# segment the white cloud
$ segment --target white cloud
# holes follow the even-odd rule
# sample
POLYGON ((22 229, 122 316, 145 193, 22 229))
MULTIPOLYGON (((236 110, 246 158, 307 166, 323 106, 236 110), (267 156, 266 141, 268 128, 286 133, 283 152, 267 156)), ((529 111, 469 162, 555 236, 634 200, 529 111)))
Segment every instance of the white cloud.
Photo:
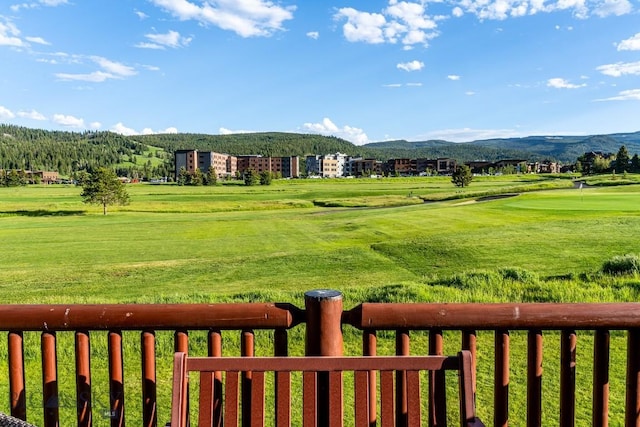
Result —
POLYGON ((444 140, 452 142, 470 142, 476 140, 499 138, 516 137, 521 135, 510 129, 482 129, 463 128, 459 129, 448 129, 438 130, 420 135, 411 140, 444 140))
POLYGON ((239 134, 254 133, 258 131, 244 130, 233 130, 222 127, 220 128, 219 129, 219 134, 224 135, 235 134, 239 134))
POLYGON ((150 128, 144 128, 142 132, 143 135, 164 134, 177 134, 178 132, 177 128, 173 127, 170 127, 164 130, 156 131, 155 131, 150 128))
POLYGON ((310 31, 312 32, 307 32, 306 35, 310 38, 316 40, 319 38, 319 32, 315 31, 310 31))
POLYGON ((583 87, 587 86, 584 83, 579 85, 573 84, 566 80, 562 78, 552 78, 547 81, 547 86, 550 87, 560 89, 575 89, 583 87))
POLYGON ((53 7, 61 5, 68 4, 68 0, 39 0, 41 4, 46 5, 44 6, 49 6, 53 7))
POLYGON ((39 0, 36 2, 25 3, 10 5, 10 9, 15 12, 19 11, 21 9, 33 9, 37 8, 41 6, 55 7, 61 5, 69 4, 67 0, 39 0))
POLYGON ((33 120, 36 120, 41 121, 46 120, 46 117, 42 114, 36 111, 37 110, 32 110, 30 111, 19 111, 17 114, 19 117, 26 118, 33 120))
POLYGON ((628 39, 626 39, 617 44, 617 50, 620 51, 629 50, 633 51, 640 50, 640 33, 636 33, 635 35, 628 39))
POLYGON ((423 83, 419 83, 415 82, 417 83, 407 83, 406 86, 411 87, 419 87, 423 86, 423 83))
POLYGON ((4 22, 0 21, 0 46, 25 47, 29 45, 26 42, 20 38, 20 31, 12 22, 5 20, 4 22))
POLYGON ((143 12, 135 10, 137 11, 133 11, 140 20, 144 20, 148 18, 149 16, 143 12))
POLYGON ((194 20, 206 25, 211 24, 225 30, 233 31, 242 37, 263 36, 270 36, 275 32, 283 29, 282 25, 285 21, 293 19, 293 12, 297 8, 294 6, 282 7, 270 1, 260 0, 219 0, 215 2, 200 2, 196 4, 188 0, 149 0, 154 4, 183 21, 194 20))
POLYGON ((50 43, 40 37, 26 37, 25 39, 30 42, 33 43, 44 45, 50 45, 50 43))
POLYGON ((58 114, 54 114, 52 121, 57 124, 64 126, 76 128, 83 128, 85 127, 83 119, 68 115, 58 114))
POLYGON ((144 36, 150 40, 151 40, 151 43, 140 43, 135 46, 141 48, 160 49, 165 49, 165 47, 175 48, 186 47, 191 43, 192 39, 191 37, 183 37, 176 31, 171 30, 165 34, 148 34, 144 36))
POLYGON ((452 11, 452 15, 455 17, 461 17, 464 15, 464 11, 459 7, 457 6, 455 7, 454 7, 452 11))
POLYGON ((397 64, 397 68, 403 70, 410 72, 413 71, 418 71, 424 68, 424 63, 420 61, 416 60, 410 62, 397 64))
POLYGON ((71 81, 84 81, 96 83, 100 83, 112 78, 116 77, 111 74, 100 71, 96 71, 91 73, 85 74, 59 73, 54 74, 56 77, 62 80, 71 81))
POLYGON ((448 74, 447 79, 454 81, 456 81, 460 80, 461 77, 458 75, 449 75, 448 74))
POLYGON ((618 101, 635 100, 640 101, 640 89, 634 89, 622 91, 616 96, 608 98, 600 99, 595 100, 597 101, 618 101))
POLYGON ((625 75, 640 75, 640 61, 636 61, 638 62, 624 63, 608 64, 600 66, 595 68, 603 74, 614 77, 619 77, 625 75))
POLYGON ((633 8, 632 4, 627 0, 605 0, 596 7, 593 12, 596 16, 605 17, 613 15, 618 16, 624 15, 632 12, 633 8))
MULTIPOLYGON (((474 14, 480 19, 503 20, 508 18, 560 11, 570 11, 576 19, 585 19, 592 15, 600 17, 625 15, 633 12, 633 4, 628 0, 461 0, 452 12, 453 16, 460 16, 465 12, 474 14)), ((560 30, 560 25, 555 27, 560 30)), ((569 26, 568 30, 573 29, 569 26)))
POLYGON ((303 127, 306 131, 326 135, 332 135, 346 140, 358 145, 362 145, 368 143, 369 139, 362 129, 346 125, 340 128, 336 125, 328 118, 324 118, 321 123, 304 123, 303 127))
MULTIPOLYGON (((383 15, 375 13, 360 12, 352 8, 341 8, 336 16, 336 19, 346 18, 347 20, 343 27, 343 33, 346 39, 351 42, 364 42, 372 44, 385 43, 385 35, 382 28, 386 25, 386 20, 383 15)), ((386 36, 392 40, 394 38, 386 36)))
POLYGON ((5 119, 11 119, 15 118, 15 114, 11 111, 5 107, 0 105, 0 118, 5 119))
POLYGON ((391 84, 384 84, 383 87, 396 88, 402 87, 402 84, 398 83, 393 83, 391 84))
POLYGON ((438 36, 436 19, 426 14, 426 3, 422 1, 405 1, 389 0, 387 8, 383 9, 380 13, 360 11, 350 7, 340 8, 334 16, 335 20, 340 21, 347 20, 343 26, 343 35, 349 42, 363 42, 372 44, 391 43, 401 42, 406 50, 416 45, 427 45, 429 40, 438 36))
POLYGON ((92 122, 91 124, 90 122, 89 128, 92 129, 96 130, 101 128, 102 126, 103 125, 99 122, 92 122))
POLYGON ((119 122, 110 129, 113 132, 127 136, 136 135, 139 133, 133 129, 129 128, 126 127, 123 123, 119 122))
POLYGON ((120 63, 109 60, 103 57, 97 56, 92 56, 90 58, 108 72, 114 75, 119 76, 126 77, 135 75, 137 73, 134 68, 125 65, 120 63))
POLYGON ((80 74, 66 73, 58 73, 54 75, 61 80, 74 81, 84 81, 98 83, 111 79, 120 79, 138 74, 137 71, 132 67, 98 56, 92 56, 89 58, 103 69, 89 73, 80 74))

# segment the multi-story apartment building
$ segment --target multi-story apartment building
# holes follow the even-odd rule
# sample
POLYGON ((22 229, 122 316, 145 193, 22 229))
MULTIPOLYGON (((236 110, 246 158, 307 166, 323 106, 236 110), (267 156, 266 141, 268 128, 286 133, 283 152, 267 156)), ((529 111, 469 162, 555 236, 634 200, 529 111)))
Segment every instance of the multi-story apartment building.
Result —
POLYGON ((374 159, 368 159, 359 158, 355 159, 350 159, 349 164, 349 168, 351 176, 360 176, 381 175, 383 171, 382 162, 378 160, 374 159))
POLYGON ((330 178, 340 177, 347 175, 345 171, 345 165, 350 159, 347 155, 339 153, 334 154, 307 156, 306 159, 306 166, 307 174, 311 176, 318 176, 330 178))
POLYGON ((197 168, 203 173, 207 173, 210 167, 214 168, 218 177, 222 178, 235 176, 237 172, 242 173, 247 170, 252 169, 260 173, 265 171, 269 171, 286 178, 295 178, 299 176, 299 162, 297 156, 287 157, 263 157, 258 155, 236 156, 207 151, 200 152, 196 150, 178 150, 175 152, 176 178, 183 167, 188 173, 194 173, 197 168))

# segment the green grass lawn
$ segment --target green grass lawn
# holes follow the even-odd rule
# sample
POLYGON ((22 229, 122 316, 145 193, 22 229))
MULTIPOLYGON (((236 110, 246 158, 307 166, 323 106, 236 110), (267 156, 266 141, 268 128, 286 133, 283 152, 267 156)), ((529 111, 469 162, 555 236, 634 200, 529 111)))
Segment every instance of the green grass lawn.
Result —
MULTIPOLYGON (((542 278, 596 273, 604 261, 615 255, 640 252, 636 237, 640 229, 640 193, 638 185, 530 192, 499 199, 466 198, 426 204, 418 197, 457 191, 444 177, 397 180, 281 181, 270 187, 231 185, 211 187, 182 187, 171 185, 130 185, 131 205, 111 208, 109 216, 102 216, 100 207, 82 204, 77 186, 41 186, 0 189, 0 238, 9 245, 1 255, 0 292, 5 302, 112 302, 209 301, 237 294, 283 293, 328 287, 363 297, 361 290, 400 285, 433 290, 433 297, 469 300, 509 301, 518 299, 517 292, 492 292, 487 285, 473 296, 437 285, 456 275, 511 268, 523 269, 542 278), (340 207, 317 207, 317 200, 332 201, 340 207), (345 208, 355 200, 360 200, 360 208, 345 208)), ((485 191, 490 188, 513 186, 515 182, 504 179, 471 184, 465 191, 485 191)), ((561 301, 572 298, 560 295, 561 301)))
MULTIPOLYGON (((128 185, 132 204, 113 208, 103 217, 101 207, 82 205, 79 187, 55 185, 0 189, 0 238, 5 245, 0 255, 0 297, 4 303, 208 302, 261 300, 290 302, 302 308, 304 291, 323 287, 343 291, 345 310, 365 301, 499 302, 579 302, 636 301, 640 298, 638 277, 613 277, 601 274, 602 263, 617 255, 640 254, 640 184, 575 188, 569 179, 559 177, 505 176, 475 179, 468 188, 456 189, 447 178, 350 179, 336 180, 281 180, 266 188, 223 184, 213 187, 181 187, 174 185, 128 185), (506 192, 511 197, 493 197, 506 192)), ((522 380, 526 335, 513 334, 512 423, 519 426, 526 415, 526 398, 522 380)), ((612 373, 612 408, 618 418, 622 412, 625 344, 622 333, 612 337, 612 373)), ((546 340, 545 389, 552 409, 557 395, 557 337, 551 335, 546 340)), ((491 416, 491 361, 487 359, 479 367, 479 402, 486 422, 491 416)), ((171 349, 169 335, 158 357, 159 370, 166 373, 171 349)), ((492 336, 488 333, 479 338, 479 355, 492 356, 492 336)), ((345 348, 360 351, 356 333, 345 331, 345 348)), ((140 338, 132 335, 129 346, 132 370, 139 366, 134 352, 140 338)), ((588 362, 579 371, 580 384, 591 384, 588 362)), ((589 333, 580 344, 580 354, 589 356, 591 347, 589 333)), ((38 349, 28 354, 27 365, 38 369, 38 349)), ((544 425, 557 424, 557 412, 546 410, 544 425)), ((580 412, 578 425, 590 425, 589 411, 580 412)), ((589 390, 580 392, 580 400, 589 409, 589 390)), ((258 351, 268 352, 269 338, 259 344, 258 351)), ((381 351, 394 345, 380 337, 381 351)), ((413 352, 425 351, 418 336, 413 352)), ((0 354, 6 354, 6 340, 0 340, 0 354)), ((455 347, 460 343, 456 336, 446 341, 455 347)), ((302 333, 292 331, 293 343, 302 333)), ((133 371, 132 390, 138 388, 133 371)), ((104 351, 96 338, 98 355, 104 351)), ((232 348, 238 337, 229 336, 232 348)), ((97 361, 96 372, 104 372, 97 361)), ((37 345, 37 336, 28 339, 37 345)))

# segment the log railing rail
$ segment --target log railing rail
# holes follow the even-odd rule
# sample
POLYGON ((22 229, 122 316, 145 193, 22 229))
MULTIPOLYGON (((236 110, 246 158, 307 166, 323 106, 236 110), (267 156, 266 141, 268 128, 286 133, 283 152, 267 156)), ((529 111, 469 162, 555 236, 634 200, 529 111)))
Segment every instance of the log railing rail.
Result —
MULTIPOLYGON (((241 356, 253 356, 254 330, 273 330, 273 356, 287 356, 289 349, 287 330, 302 324, 306 331, 305 352, 308 356, 341 356, 343 346, 342 326, 349 325, 362 331, 362 355, 377 355, 377 334, 382 331, 394 331, 397 355, 410 355, 411 331, 428 331, 430 355, 443 355, 445 331, 460 331, 462 340, 457 349, 471 350, 475 362, 478 357, 476 347, 477 331, 493 331, 494 337, 493 364, 493 426, 507 426, 509 422, 509 401, 510 331, 525 331, 527 335, 527 426, 542 426, 542 366, 543 332, 560 332, 560 389, 559 418, 561 426, 574 426, 576 415, 576 354, 578 331, 592 331, 594 336, 592 410, 592 426, 607 426, 609 422, 610 331, 625 331, 627 335, 625 407, 624 425, 640 427, 640 303, 596 303, 580 304, 531 303, 519 304, 363 303, 347 311, 343 310, 341 293, 333 291, 312 291, 305 294, 305 309, 286 303, 187 304, 148 304, 0 305, 0 331, 6 331, 8 338, 7 356, 11 415, 27 420, 25 356, 23 332, 40 331, 40 349, 42 360, 43 427, 54 427, 60 425, 58 407, 43 403, 55 401, 58 393, 58 332, 71 331, 75 336, 75 370, 78 426, 93 426, 90 332, 101 331, 107 333, 111 426, 125 426, 122 331, 136 331, 140 333, 142 392, 142 420, 145 427, 163 425, 169 414, 162 413, 159 420, 156 398, 159 382, 156 376, 156 331, 174 331, 174 351, 188 352, 190 331, 208 331, 208 355, 221 356, 221 331, 234 330, 241 334, 241 356)), ((434 399, 434 415, 430 425, 446 425, 446 415, 434 399)), ((436 397, 443 382, 435 375, 429 386, 436 397)))

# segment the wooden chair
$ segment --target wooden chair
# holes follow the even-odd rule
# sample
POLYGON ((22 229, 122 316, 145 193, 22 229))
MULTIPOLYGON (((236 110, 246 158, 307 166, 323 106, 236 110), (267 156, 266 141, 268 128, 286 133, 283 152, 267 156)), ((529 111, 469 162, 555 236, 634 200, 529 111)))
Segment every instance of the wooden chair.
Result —
MULTIPOLYGON (((471 353, 463 350, 456 356, 400 356, 336 357, 189 357, 184 353, 175 353, 172 404, 171 427, 189 427, 189 372, 199 372, 199 397, 198 426, 234 427, 238 425, 256 427, 265 425, 265 372, 274 372, 274 407, 269 412, 276 426, 291 426, 291 372, 302 372, 302 420, 304 427, 342 427, 344 418, 343 391, 343 372, 353 372, 354 394, 353 418, 356 426, 421 426, 421 409, 424 399, 420 392, 420 371, 431 371, 430 375, 444 374, 443 370, 457 370, 459 379, 459 398, 460 426, 465 427, 484 427, 475 414, 471 353), (376 402, 378 390, 380 395, 379 403, 370 405, 369 402, 376 402), (380 412, 379 425, 377 414, 378 408, 380 412), (377 388, 378 373, 380 384, 377 388)), ((439 425, 446 425, 446 420, 441 420, 439 425)))

